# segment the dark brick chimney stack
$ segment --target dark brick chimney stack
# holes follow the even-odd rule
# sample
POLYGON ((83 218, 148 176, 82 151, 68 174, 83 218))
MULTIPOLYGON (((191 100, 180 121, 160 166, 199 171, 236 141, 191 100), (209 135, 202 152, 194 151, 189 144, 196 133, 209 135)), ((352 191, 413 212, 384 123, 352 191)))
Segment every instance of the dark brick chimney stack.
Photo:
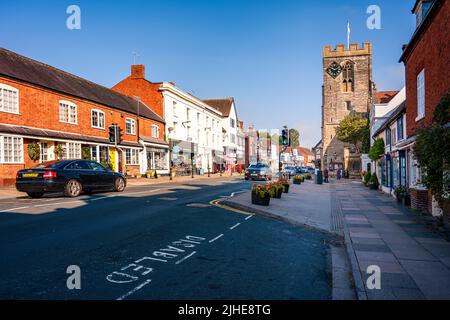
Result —
POLYGON ((145 77, 145 66, 143 65, 132 65, 131 68, 131 78, 136 79, 144 79, 145 77))

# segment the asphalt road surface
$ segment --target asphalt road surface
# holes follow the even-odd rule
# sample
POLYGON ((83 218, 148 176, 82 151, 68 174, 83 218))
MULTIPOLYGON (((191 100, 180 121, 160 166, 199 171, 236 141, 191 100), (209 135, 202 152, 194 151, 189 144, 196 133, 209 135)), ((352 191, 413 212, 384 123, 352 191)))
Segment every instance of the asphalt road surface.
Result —
POLYGON ((327 235, 265 218, 233 212, 210 205, 210 201, 250 188, 250 183, 237 179, 136 187, 130 187, 123 193, 101 193, 70 200, 57 195, 35 200, 24 197, 0 201, 0 299, 109 299, 135 300, 150 299, 159 300, 192 299, 331 299, 331 265, 327 235), (77 270, 66 273, 69 266, 79 266, 81 289, 68 289, 67 283, 75 286, 77 270))

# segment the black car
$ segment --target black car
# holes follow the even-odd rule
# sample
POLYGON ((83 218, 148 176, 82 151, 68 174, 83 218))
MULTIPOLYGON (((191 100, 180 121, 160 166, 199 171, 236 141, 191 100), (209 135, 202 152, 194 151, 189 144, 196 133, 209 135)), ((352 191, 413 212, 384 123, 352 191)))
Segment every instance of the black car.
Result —
POLYGON ((110 190, 118 192, 124 192, 126 185, 126 179, 124 175, 112 171, 106 168, 97 162, 88 160, 65 160, 63 161, 53 161, 42 163, 31 169, 20 170, 17 174, 16 181, 16 187, 18 191, 25 192, 32 198, 38 198, 49 192, 63 192, 66 197, 78 197, 82 191, 89 193, 95 190, 103 191, 110 190))
POLYGON ((271 180, 272 178, 273 173, 269 165, 262 163, 257 163, 257 164, 249 166, 245 172, 245 180, 271 180))

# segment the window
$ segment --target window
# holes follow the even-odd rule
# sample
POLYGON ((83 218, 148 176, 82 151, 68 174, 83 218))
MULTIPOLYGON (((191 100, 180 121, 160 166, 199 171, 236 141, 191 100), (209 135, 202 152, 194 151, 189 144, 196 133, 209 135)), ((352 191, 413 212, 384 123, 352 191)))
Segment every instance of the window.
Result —
POLYGON ((0 163, 23 163, 23 139, 19 137, 0 136, 0 163))
POLYGON ((397 130, 394 128, 390 130, 391 132, 391 142, 394 146, 396 144, 397 140, 397 130))
POLYGON ((62 159, 68 160, 73 159, 80 159, 81 157, 81 144, 77 143, 64 143, 66 144, 62 144, 63 152, 62 159))
POLYGON ((397 121, 397 136, 398 140, 403 140, 404 138, 404 131, 403 120, 403 116, 401 116, 397 121))
POLYGON ((91 115, 91 124, 93 128, 104 129, 105 127, 105 114, 103 111, 97 110, 92 110, 91 115))
POLYGON ((354 90, 354 70, 353 65, 351 62, 347 62, 344 66, 342 71, 343 75, 343 92, 353 92, 354 90))
POLYGON ((386 144, 385 142, 386 146, 387 146, 391 144, 391 134, 390 129, 386 129, 385 134, 385 140, 386 144))
POLYGON ((421 119, 425 116, 425 70, 422 70, 417 77, 417 116, 416 121, 420 120, 421 119))
POLYGON ((177 113, 176 115, 177 109, 177 102, 174 101, 173 104, 173 116, 176 117, 177 117, 177 113))
POLYGON ((231 128, 235 128, 235 120, 231 118, 230 120, 230 124, 231 128))
POLYGON ((40 158, 40 162, 43 163, 48 161, 49 159, 48 148, 48 144, 46 143, 41 143, 40 158))
POLYGON ((186 110, 186 117, 187 121, 190 121, 190 110, 188 107, 186 110))
POLYGON ((18 114, 19 112, 19 91, 13 87, 2 84, 0 84, 0 111, 5 112, 18 114))
POLYGON ((88 170, 92 169, 88 165, 86 161, 78 161, 74 162, 65 167, 65 170, 88 170))
POLYGON ((126 163, 128 165, 139 165, 139 150, 135 149, 125 149, 126 163))
POLYGON ((156 125, 152 125, 152 132, 151 130, 152 138, 154 138, 159 139, 160 137, 160 130, 158 126, 156 125))
POLYGON ((131 135, 135 135, 136 133, 136 122, 135 120, 130 118, 126 118, 126 134, 131 135))
POLYGON ((64 101, 60 101, 59 104, 59 121, 62 122, 72 124, 77 124, 77 106, 74 104, 70 102, 64 101))
POLYGON ((346 107, 348 111, 352 111, 353 109, 353 107, 351 101, 346 101, 346 107))
POLYGON ((197 125, 200 126, 200 113, 197 113, 197 125))
POLYGON ((101 172, 105 171, 106 168, 102 165, 98 163, 94 162, 89 162, 89 166, 91 170, 95 171, 99 171, 101 172))
POLYGON ((230 135, 231 143, 235 144, 236 142, 236 138, 235 134, 232 134, 230 135))

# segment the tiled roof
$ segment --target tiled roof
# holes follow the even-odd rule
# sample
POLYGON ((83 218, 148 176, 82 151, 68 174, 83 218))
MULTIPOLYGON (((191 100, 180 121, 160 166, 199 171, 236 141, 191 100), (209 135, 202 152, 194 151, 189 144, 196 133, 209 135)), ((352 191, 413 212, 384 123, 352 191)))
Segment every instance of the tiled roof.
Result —
MULTIPOLYGON (((126 112, 137 114, 137 101, 110 89, 71 74, 53 67, 2 48, 0 48, 0 75, 12 78, 43 87, 65 94, 97 103, 126 112)), ((164 120, 148 108, 148 107, 141 103, 139 110, 140 116, 160 122, 164 122, 164 120)))
POLYGON ((377 93, 377 103, 382 104, 386 104, 390 102, 399 92, 400 91, 381 91, 377 93))
POLYGON ((204 102, 210 106, 218 110, 222 113, 224 117, 228 117, 230 114, 231 108, 234 101, 234 99, 232 98, 225 98, 221 99, 207 99, 202 101, 204 102))

